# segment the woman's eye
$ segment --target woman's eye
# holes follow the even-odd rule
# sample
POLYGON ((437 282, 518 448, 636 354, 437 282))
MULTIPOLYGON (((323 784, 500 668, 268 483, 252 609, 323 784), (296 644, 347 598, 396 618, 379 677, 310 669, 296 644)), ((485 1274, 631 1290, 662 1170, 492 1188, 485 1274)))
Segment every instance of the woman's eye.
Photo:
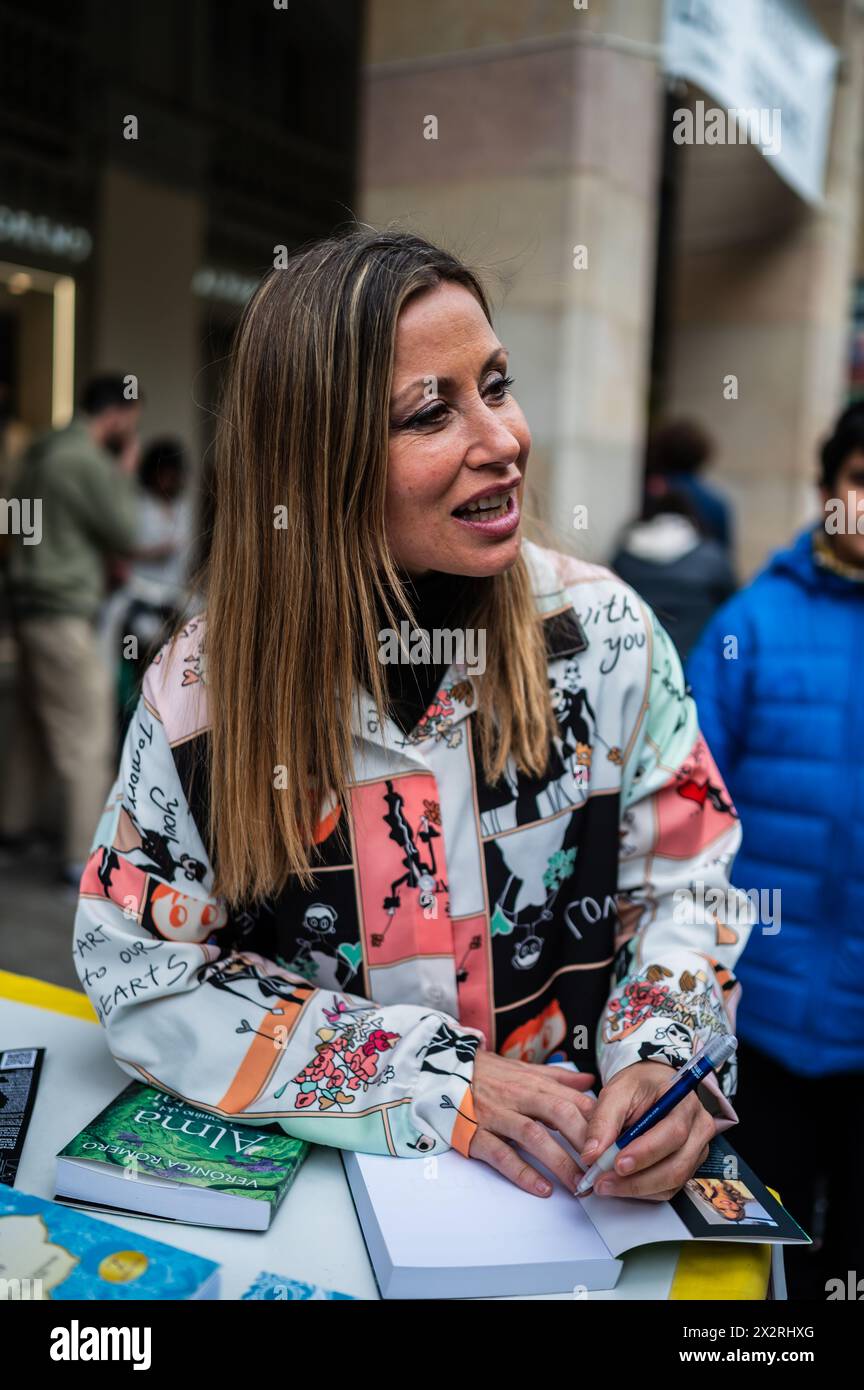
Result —
POLYGON ((443 403, 439 402, 432 407, 411 417, 398 428, 405 429, 418 429, 443 423, 447 416, 448 409, 443 403))
POLYGON ((511 376, 502 376, 491 382, 484 392, 484 396, 492 396, 492 398, 500 400, 505 398, 510 393, 510 389, 515 379, 511 376))
MULTIPOLYGON (((391 424, 391 428, 401 431, 421 430, 438 426, 445 423, 450 413, 450 408, 445 402, 439 401, 419 412, 400 423, 391 424)), ((488 384, 482 391, 483 398, 499 402, 507 398, 514 380, 513 376, 500 376, 488 384)))

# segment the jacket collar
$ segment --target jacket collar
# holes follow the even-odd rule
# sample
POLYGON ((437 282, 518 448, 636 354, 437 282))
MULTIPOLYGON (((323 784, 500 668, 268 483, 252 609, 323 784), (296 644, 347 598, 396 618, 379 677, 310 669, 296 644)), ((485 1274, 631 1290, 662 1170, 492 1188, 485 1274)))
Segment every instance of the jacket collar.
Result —
POLYGON ((790 576, 803 586, 812 590, 821 590, 860 599, 861 591, 861 579, 848 577, 837 571, 835 566, 829 567, 820 561, 815 550, 815 536, 822 528, 822 521, 809 524, 798 533, 791 544, 775 552, 769 559, 762 573, 782 573, 790 576))
POLYGON ((443 724, 449 730, 464 722, 474 709, 476 701, 476 688, 464 665, 450 664, 444 675, 432 705, 428 708, 424 717, 428 722, 429 736, 418 741, 415 736, 410 737, 389 717, 379 720, 371 693, 363 686, 359 691, 354 702, 351 725, 353 736, 363 742, 374 745, 386 751, 395 760, 403 760, 410 766, 419 766, 429 771, 430 766, 423 751, 438 736, 443 724))
MULTIPOLYGON (((418 766, 429 771, 430 766, 423 751, 431 746, 431 741, 441 735, 442 726, 448 731, 462 724, 476 709, 477 687, 463 664, 451 663, 443 677, 434 701, 423 717, 428 721, 429 737, 418 741, 406 735, 389 716, 380 721, 370 692, 364 687, 359 690, 354 702, 351 724, 352 734, 356 739, 384 750, 396 762, 403 760, 407 769, 418 766)), ((547 656, 550 661, 578 654, 588 649, 588 640, 567 593, 551 553, 528 541, 523 541, 523 555, 528 565, 536 603, 543 617, 547 656)))

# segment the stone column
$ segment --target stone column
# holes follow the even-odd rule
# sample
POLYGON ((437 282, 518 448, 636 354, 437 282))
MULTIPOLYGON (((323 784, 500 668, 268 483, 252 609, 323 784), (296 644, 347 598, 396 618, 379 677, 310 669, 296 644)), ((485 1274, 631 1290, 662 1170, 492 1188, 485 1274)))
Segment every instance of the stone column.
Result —
POLYGON ((360 172, 361 216, 378 227, 394 221, 439 241, 488 273, 500 339, 510 351, 517 395, 533 433, 529 502, 547 525, 549 542, 565 540, 588 558, 607 558, 616 531, 638 504, 648 391, 662 87, 657 68, 660 0, 591 0, 588 10, 545 0, 527 6, 520 0, 466 6, 459 0, 441 0, 419 12, 397 0, 370 0, 364 87, 364 122, 360 172), (579 503, 587 508, 587 530, 573 530, 573 510, 579 503))
POLYGON ((145 439, 157 433, 178 435, 190 450, 194 467, 200 450, 198 412, 193 400, 194 383, 200 367, 200 304, 191 291, 192 276, 201 263, 204 234, 204 210, 200 197, 108 167, 103 174, 94 284, 94 332, 90 358, 94 371, 122 371, 136 374, 146 399, 141 428, 145 439))

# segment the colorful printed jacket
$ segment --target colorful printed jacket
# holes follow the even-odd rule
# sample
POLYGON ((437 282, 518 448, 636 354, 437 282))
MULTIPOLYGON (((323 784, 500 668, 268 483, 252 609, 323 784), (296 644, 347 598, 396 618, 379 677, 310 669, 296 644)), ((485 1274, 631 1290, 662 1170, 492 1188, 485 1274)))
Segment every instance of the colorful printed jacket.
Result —
MULTIPOLYGON (((732 1029, 739 988, 732 971, 748 929, 736 924, 727 874, 741 838, 738 819, 699 729, 672 642, 636 594, 607 570, 523 543, 546 633, 550 686, 559 728, 546 774, 540 780, 510 772, 494 787, 484 781, 475 739, 475 688, 464 668, 451 666, 432 705, 408 737, 388 719, 381 726, 365 691, 354 704, 355 774, 347 804, 322 808, 314 888, 306 893, 294 884, 257 911, 228 912, 212 892, 213 870, 205 844, 206 788, 202 767, 208 733, 203 617, 189 621, 170 659, 164 647, 150 668, 127 736, 119 773, 83 876, 73 944, 76 967, 121 1069, 219 1116, 279 1122, 286 1132, 323 1144, 410 1157, 452 1146, 467 1154, 476 1126, 471 1080, 478 1047, 530 1062, 569 1060, 606 1082, 623 1067, 647 1058, 679 1067, 712 1036, 732 1029)), ((699 1092, 719 1131, 733 1123, 734 1061, 699 1092)))

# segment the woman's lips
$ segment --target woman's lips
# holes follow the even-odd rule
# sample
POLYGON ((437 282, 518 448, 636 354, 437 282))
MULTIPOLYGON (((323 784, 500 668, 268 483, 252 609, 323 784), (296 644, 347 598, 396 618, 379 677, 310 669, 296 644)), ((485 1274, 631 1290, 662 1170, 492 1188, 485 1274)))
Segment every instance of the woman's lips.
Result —
POLYGON ((506 511, 501 514, 485 518, 481 511, 470 516, 453 514, 453 518, 457 523, 486 536, 496 539, 507 537, 517 529, 521 515, 517 496, 515 491, 508 496, 506 511))

